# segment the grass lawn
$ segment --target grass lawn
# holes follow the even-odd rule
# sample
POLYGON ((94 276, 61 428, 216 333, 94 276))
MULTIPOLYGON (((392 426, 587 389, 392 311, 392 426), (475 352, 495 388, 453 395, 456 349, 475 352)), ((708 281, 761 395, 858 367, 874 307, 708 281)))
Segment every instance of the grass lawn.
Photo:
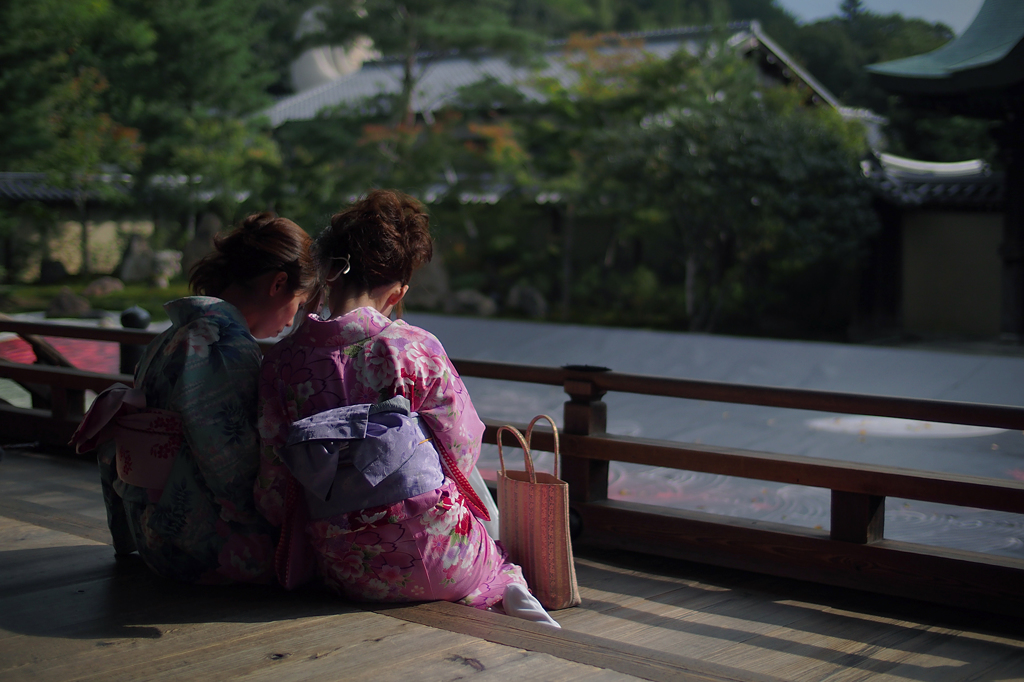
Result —
MULTIPOLYGON (((93 309, 115 311, 122 311, 134 305, 138 305, 150 313, 154 321, 168 319, 162 306, 167 301, 189 295, 187 282, 182 279, 171 281, 167 289, 159 289, 148 285, 134 284, 126 285, 125 289, 106 296, 89 298, 93 309)), ((0 285, 0 312, 9 313, 45 311, 50 302, 64 286, 68 286, 74 293, 81 295, 83 289, 99 275, 93 275, 86 278, 69 277, 63 284, 49 285, 24 284, 8 285, 0 285)))

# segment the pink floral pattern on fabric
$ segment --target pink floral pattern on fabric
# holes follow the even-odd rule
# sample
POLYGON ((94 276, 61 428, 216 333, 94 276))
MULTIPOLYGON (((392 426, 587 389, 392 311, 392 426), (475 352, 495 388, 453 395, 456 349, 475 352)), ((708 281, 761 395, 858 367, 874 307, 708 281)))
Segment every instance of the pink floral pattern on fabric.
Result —
MULTIPOLYGON (((437 447, 451 455, 464 475, 469 475, 479 456, 483 427, 463 383, 438 340, 425 330, 387 318, 371 308, 361 308, 328 322, 311 315, 299 329, 266 353, 261 371, 259 426, 263 444, 261 465, 255 488, 256 505, 271 523, 281 525, 289 475, 276 452, 286 440, 290 422, 339 406, 380 401, 402 394, 432 431, 437 447)), ((449 600, 487 608, 501 601, 508 583, 526 584, 519 567, 509 563, 505 552, 486 533, 453 482, 447 479, 440 488, 387 507, 368 509, 309 522, 306 530, 324 581, 334 590, 356 600, 384 601, 449 600)))

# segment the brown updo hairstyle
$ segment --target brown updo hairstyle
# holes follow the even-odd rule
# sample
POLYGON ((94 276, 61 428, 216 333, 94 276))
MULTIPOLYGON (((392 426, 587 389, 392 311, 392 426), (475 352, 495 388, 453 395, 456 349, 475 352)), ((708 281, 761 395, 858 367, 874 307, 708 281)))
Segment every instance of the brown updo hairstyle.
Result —
POLYGON ((233 282, 243 286, 255 278, 268 272, 284 271, 288 276, 287 285, 293 295, 314 291, 319 288, 318 269, 312 253, 312 240, 304 230, 292 221, 269 212, 250 214, 235 230, 214 237, 214 252, 203 258, 191 268, 189 282, 192 292, 197 295, 220 296, 233 282))
POLYGON ((367 292, 377 287, 398 282, 407 286, 414 270, 431 260, 433 247, 429 229, 429 218, 422 204, 412 197, 397 191, 377 189, 332 217, 330 224, 317 238, 314 249, 321 268, 325 276, 334 268, 343 267, 346 255, 351 270, 335 281, 346 289, 359 293, 367 292))

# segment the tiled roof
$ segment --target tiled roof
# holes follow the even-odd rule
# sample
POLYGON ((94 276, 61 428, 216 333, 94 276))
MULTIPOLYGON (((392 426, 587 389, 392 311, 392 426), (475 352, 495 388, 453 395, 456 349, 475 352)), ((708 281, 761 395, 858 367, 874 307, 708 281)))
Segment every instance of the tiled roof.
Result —
POLYGON ((882 196, 895 204, 903 206, 939 206, 999 210, 1004 205, 1005 185, 1003 173, 992 172, 985 162, 976 160, 954 163, 937 163, 925 162, 884 154, 875 154, 875 159, 862 162, 862 170, 882 196))
MULTIPOLYGON (((47 183, 45 173, 17 172, 0 172, 0 200, 25 201, 40 201, 48 203, 74 203, 76 199, 76 193, 73 189, 54 187, 47 183)), ((122 187, 124 183, 130 181, 130 176, 105 174, 101 179, 105 183, 122 187)), ((88 201, 102 200, 101 195, 94 191, 86 191, 83 197, 88 201)))
MULTIPOLYGON (((490 77, 504 84, 517 86, 526 98, 539 101, 543 96, 529 84, 537 77, 556 79, 564 85, 570 84, 576 75, 565 65, 565 40, 548 42, 544 57, 547 65, 536 74, 526 66, 518 66, 501 56, 490 54, 467 56, 457 52, 421 55, 420 59, 427 67, 413 94, 412 109, 427 114, 440 108, 454 97, 460 88, 490 77)), ((402 64, 396 58, 388 58, 364 64, 360 70, 318 87, 283 99, 263 112, 275 127, 287 121, 313 119, 321 111, 345 104, 353 104, 365 98, 380 94, 398 94, 401 88, 402 64)), ((747 50, 760 47, 769 51, 783 63, 790 76, 806 83, 822 100, 839 109, 841 105, 830 92, 792 59, 762 31, 757 21, 730 23, 727 29, 733 33, 728 44, 747 50)), ((713 28, 707 26, 619 34, 617 38, 643 41, 643 51, 665 59, 682 47, 695 54, 713 28)), ((610 42, 608 50, 622 49, 610 42)))
POLYGON ((984 88, 1007 88, 1020 85, 1024 80, 1024 3, 1019 0, 986 0, 969 27, 959 36, 932 52, 893 61, 869 65, 865 68, 882 87, 896 93, 941 94, 949 95, 974 91, 984 88))
POLYGON ((74 202, 75 194, 73 190, 62 188, 57 188, 47 185, 45 181, 45 173, 19 173, 7 172, 0 174, 0 199, 6 199, 18 201, 34 200, 55 203, 74 202))

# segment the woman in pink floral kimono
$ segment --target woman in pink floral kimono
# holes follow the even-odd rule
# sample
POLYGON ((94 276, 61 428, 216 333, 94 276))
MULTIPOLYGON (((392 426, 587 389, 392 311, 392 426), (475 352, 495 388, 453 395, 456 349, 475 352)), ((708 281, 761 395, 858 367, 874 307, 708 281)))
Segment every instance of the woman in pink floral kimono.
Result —
POLYGON ((529 593, 521 571, 487 533, 480 519, 488 515, 466 480, 478 460, 484 427, 460 378, 437 339, 427 331, 388 317, 405 295, 412 272, 433 254, 427 216, 416 200, 392 191, 376 190, 335 217, 317 240, 316 249, 328 282, 329 318, 309 315, 300 327, 266 354, 261 370, 259 427, 264 446, 255 491, 256 505, 273 525, 283 527, 277 575, 287 587, 302 582, 302 551, 295 552, 296 541, 311 549, 321 576, 333 590, 356 600, 385 601, 448 600, 483 608, 502 608, 509 614, 557 625, 529 593))

